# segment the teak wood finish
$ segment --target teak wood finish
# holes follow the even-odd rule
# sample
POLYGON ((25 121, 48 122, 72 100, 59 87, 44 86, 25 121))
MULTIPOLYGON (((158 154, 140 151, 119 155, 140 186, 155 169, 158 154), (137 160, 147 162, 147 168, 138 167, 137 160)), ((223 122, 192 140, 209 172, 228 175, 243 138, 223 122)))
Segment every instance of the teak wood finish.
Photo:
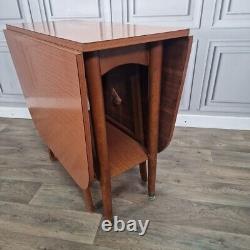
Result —
POLYGON ((148 140, 147 144, 148 154, 148 191, 150 199, 154 199, 155 195, 156 166, 157 162, 158 139, 159 121, 160 94, 161 88, 162 59, 163 55, 163 46, 162 41, 158 42, 150 43, 149 56, 149 82, 148 80, 149 88, 149 96, 148 100, 149 104, 148 111, 148 140))
MULTIPOLYGON (((87 96, 86 92, 81 92, 80 84, 87 85, 83 75, 78 75, 78 58, 83 55, 76 51, 64 48, 28 37, 19 33, 11 31, 5 31, 6 38, 11 52, 31 116, 41 136, 55 156, 62 164, 81 188, 86 189, 93 178, 93 170, 91 152, 87 149, 91 140, 86 140, 89 123, 85 111, 87 96), (82 153, 88 151, 89 154, 82 153)), ((84 85, 82 89, 87 89, 84 85)))
POLYGON ((189 30, 187 29, 164 27, 145 26, 139 25, 114 23, 102 22, 97 22, 73 20, 69 20, 65 21, 53 21, 46 24, 42 23, 21 23, 13 25, 7 25, 7 29, 19 32, 31 36, 35 38, 54 43, 55 44, 83 52, 95 51, 132 45, 143 44, 150 42, 188 36, 189 30))
POLYGON ((189 30, 183 29, 149 27, 125 24, 111 24, 99 22, 69 21, 49 22, 47 26, 39 23, 32 25, 28 24, 8 25, 5 34, 17 72, 34 123, 44 141, 48 146, 51 157, 59 160, 78 185, 84 190, 85 203, 88 210, 93 212, 94 208, 90 190, 92 181, 96 178, 100 180, 103 202, 104 217, 112 219, 111 177, 118 175, 136 165, 140 165, 141 180, 147 181, 146 161, 148 164, 148 191, 150 198, 154 199, 155 191, 157 153, 164 149, 171 140, 184 82, 192 42, 192 38, 188 36, 189 30))

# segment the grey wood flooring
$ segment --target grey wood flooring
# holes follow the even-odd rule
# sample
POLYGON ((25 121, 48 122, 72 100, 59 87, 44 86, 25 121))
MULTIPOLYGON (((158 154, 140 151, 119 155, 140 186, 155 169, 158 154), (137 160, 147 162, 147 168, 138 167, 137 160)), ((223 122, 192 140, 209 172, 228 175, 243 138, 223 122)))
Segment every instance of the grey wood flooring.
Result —
POLYGON ((114 214, 125 220, 133 219, 150 220, 149 228, 144 236, 129 232, 103 232, 100 227, 101 209, 98 205, 101 198, 98 183, 94 183, 92 190, 98 213, 90 214, 85 212, 81 191, 77 187, 59 163, 50 161, 46 148, 37 134, 31 121, 19 119, 8 119, 0 118, 0 249, 39 249, 48 250, 67 249, 71 250, 90 249, 236 249, 250 249, 250 132, 212 129, 182 128, 176 128, 171 145, 159 155, 157 178, 157 197, 155 201, 147 201, 147 187, 140 182, 138 167, 112 180, 113 204, 114 214))

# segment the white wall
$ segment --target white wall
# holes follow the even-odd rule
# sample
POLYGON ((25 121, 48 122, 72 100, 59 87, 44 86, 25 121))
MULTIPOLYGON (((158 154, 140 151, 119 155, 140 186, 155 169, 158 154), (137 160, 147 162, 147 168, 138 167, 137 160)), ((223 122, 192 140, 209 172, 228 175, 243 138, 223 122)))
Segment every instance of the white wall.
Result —
POLYGON ((126 0, 24 0, 0 0, 0 116, 19 117, 27 117, 28 113, 25 106, 21 91, 4 37, 1 32, 6 23, 28 21, 45 21, 65 19, 93 19, 103 21, 138 23, 157 25, 189 27, 194 38, 192 51, 178 118, 177 125, 188 126, 210 127, 244 129, 250 129, 250 9, 250 0, 244 0, 126 0))

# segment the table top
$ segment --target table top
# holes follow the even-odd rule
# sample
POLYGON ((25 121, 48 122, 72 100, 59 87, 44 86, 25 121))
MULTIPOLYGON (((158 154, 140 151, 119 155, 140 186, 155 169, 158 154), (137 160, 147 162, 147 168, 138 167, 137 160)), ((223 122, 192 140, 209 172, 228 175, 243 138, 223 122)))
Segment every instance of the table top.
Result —
POLYGON ((73 49, 85 52, 131 45, 180 37, 186 36, 190 33, 188 29, 168 27, 160 27, 140 25, 115 23, 92 21, 68 20, 61 21, 54 21, 43 23, 23 23, 7 25, 7 29, 23 33, 39 39, 47 41, 73 49))

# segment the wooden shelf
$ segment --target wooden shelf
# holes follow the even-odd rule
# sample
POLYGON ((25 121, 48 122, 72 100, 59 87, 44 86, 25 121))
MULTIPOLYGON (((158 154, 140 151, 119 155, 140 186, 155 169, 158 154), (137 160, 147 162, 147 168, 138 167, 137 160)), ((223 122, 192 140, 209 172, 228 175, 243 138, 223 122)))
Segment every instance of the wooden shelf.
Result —
POLYGON ((136 141, 117 128, 113 125, 107 122, 107 137, 108 145, 109 161, 109 165, 111 169, 111 176, 116 176, 142 162, 148 159, 147 155, 142 146, 136 141))

